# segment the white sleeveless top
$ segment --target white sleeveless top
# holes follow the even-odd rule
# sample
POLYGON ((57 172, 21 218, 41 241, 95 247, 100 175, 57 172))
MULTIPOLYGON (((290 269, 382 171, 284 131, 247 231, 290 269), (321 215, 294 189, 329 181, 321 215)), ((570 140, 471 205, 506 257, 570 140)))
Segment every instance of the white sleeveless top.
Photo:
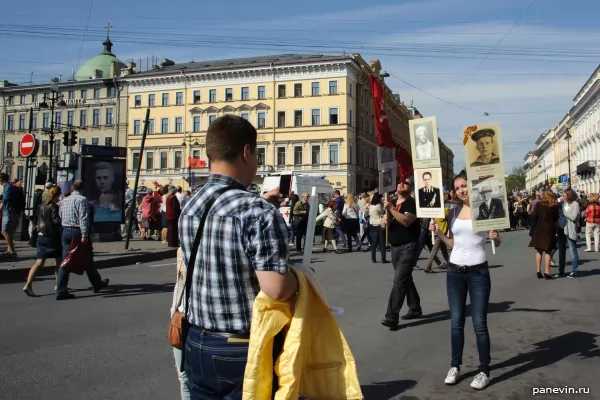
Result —
POLYGON ((450 263, 462 266, 469 266, 481 264, 487 261, 485 247, 487 232, 474 232, 472 228, 472 220, 463 220, 454 218, 451 225, 451 228, 454 240, 454 245, 451 252, 450 263))

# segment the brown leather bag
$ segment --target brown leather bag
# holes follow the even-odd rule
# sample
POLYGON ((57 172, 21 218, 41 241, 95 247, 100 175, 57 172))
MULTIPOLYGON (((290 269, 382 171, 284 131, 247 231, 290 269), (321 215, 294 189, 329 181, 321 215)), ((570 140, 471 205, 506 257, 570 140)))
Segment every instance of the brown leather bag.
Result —
POLYGON ((182 320, 185 314, 182 312, 176 311, 173 315, 170 322, 168 333, 168 339, 170 344, 174 347, 181 350, 183 349, 182 336, 182 320))

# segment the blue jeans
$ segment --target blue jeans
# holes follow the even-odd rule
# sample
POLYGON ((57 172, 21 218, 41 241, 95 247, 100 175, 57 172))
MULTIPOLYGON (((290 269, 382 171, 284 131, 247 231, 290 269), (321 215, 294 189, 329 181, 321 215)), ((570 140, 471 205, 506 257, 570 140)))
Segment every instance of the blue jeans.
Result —
MULTIPOLYGON (((66 256, 71 242, 74 238, 81 237, 81 232, 79 229, 71 228, 64 228, 62 235, 62 252, 63 260, 66 256)), ((63 268, 59 268, 58 274, 56 296, 59 297, 66 296, 68 291, 69 272, 63 268)), ((93 287, 98 287, 102 282, 101 276, 91 261, 91 263, 85 265, 86 274, 93 287)))
POLYGON ((570 249, 571 255, 572 260, 571 261, 572 266, 571 271, 572 273, 577 274, 578 272, 578 267, 579 261, 577 247, 577 241, 573 240, 568 237, 567 236, 567 241, 569 249, 570 249))
POLYGON ((489 375, 491 358, 490 353, 490 340, 487 325, 487 316, 491 287, 490 275, 487 266, 478 270, 474 270, 467 272, 458 272, 454 266, 450 265, 447 271, 447 295, 451 318, 451 344, 452 352, 451 367, 461 368, 464 344, 464 336, 465 314, 467 293, 469 294, 471 315, 474 328, 479 356, 479 371, 489 375))
POLYGON ((190 400, 190 393, 188 385, 187 376, 185 372, 181 372, 180 369, 182 354, 181 350, 173 347, 174 356, 176 369, 178 374, 178 377, 180 382, 181 400, 190 400))

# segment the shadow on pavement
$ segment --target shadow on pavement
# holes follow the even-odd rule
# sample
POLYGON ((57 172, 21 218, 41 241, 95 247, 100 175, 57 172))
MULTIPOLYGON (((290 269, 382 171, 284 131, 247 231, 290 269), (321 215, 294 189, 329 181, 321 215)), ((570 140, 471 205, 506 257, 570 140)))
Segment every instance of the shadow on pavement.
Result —
MULTIPOLYGON (((172 293, 174 289, 174 283, 169 283, 167 284, 134 284, 130 285, 118 284, 110 284, 107 288, 96 294, 93 294, 89 296, 81 296, 77 295, 77 298, 83 299, 93 297, 107 297, 105 298, 124 297, 162 293, 172 293)), ((73 293, 79 292, 79 290, 74 290, 73 293)))
MULTIPOLYGON (((519 354, 507 360, 491 366, 492 374, 494 370, 518 366, 517 367, 498 376, 491 379, 491 385, 499 383, 533 370, 545 367, 558 362, 572 355, 577 355, 583 359, 595 357, 600 357, 600 348, 596 345, 595 339, 599 335, 590 333, 578 331, 575 331, 533 344, 537 348, 527 353, 519 354)), ((474 371, 467 374, 463 375, 463 379, 473 376, 478 372, 474 371)))
MULTIPOLYGON (((510 308, 516 302, 512 301, 503 301, 505 302, 493 303, 489 303, 488 308, 488 314, 506 312, 537 312, 548 313, 560 311, 559 309, 546 309, 520 308, 510 308)), ((399 329, 409 328, 443 321, 450 320, 450 314, 449 310, 447 310, 425 315, 420 319, 410 323, 400 325, 399 329)), ((466 311, 466 316, 467 318, 471 316, 470 311, 470 304, 466 311)))
POLYGON ((397 381, 379 382, 375 382, 369 385, 361 385, 361 389, 365 400, 387 400, 395 397, 407 390, 415 386, 417 382, 414 380, 399 380, 397 381))
POLYGON ((591 270, 580 270, 579 273, 579 277, 584 277, 596 275, 600 275, 600 269, 595 269, 591 270))

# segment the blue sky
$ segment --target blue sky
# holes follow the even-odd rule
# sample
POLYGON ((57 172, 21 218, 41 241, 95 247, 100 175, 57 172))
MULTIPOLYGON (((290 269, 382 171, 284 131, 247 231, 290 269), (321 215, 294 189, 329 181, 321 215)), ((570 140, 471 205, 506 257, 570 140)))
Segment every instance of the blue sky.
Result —
POLYGON ((571 107, 573 97, 598 65, 600 58, 600 3, 596 0, 578 0, 576 8, 563 0, 466 0, 443 0, 381 1, 371 4, 356 0, 341 0, 265 3, 231 0, 225 3, 173 0, 162 2, 150 0, 143 2, 67 0, 57 3, 33 0, 4 4, 0 17, 0 78, 21 83, 29 81, 31 71, 35 83, 47 82, 54 76, 69 77, 73 67, 100 52, 105 34, 103 27, 110 21, 115 52, 122 61, 151 57, 168 58, 177 62, 293 52, 339 54, 343 52, 361 53, 366 60, 380 59, 384 69, 393 75, 385 80, 407 104, 413 103, 424 115, 437 117, 440 136, 454 151, 456 172, 465 165, 461 141, 461 127, 478 123, 499 121, 503 128, 506 171, 522 164, 523 157, 543 131, 554 127, 571 107))

